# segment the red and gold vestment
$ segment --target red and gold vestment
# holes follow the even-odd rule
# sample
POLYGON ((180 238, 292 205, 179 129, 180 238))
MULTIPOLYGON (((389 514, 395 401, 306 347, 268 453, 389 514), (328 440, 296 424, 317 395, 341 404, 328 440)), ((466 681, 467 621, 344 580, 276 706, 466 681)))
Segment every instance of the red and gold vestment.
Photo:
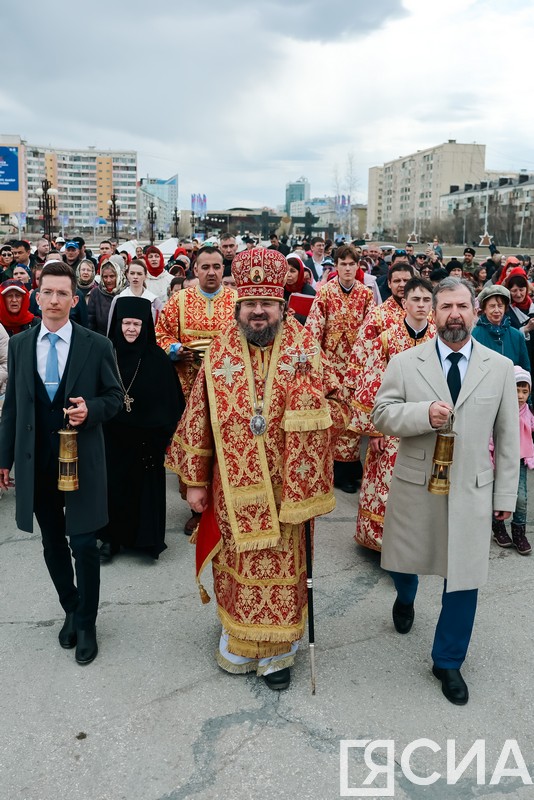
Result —
MULTIPOLYGON (((335 372, 340 384, 342 384, 353 348, 361 329, 364 320, 375 305, 371 289, 356 281, 350 292, 344 292, 336 278, 322 286, 315 298, 306 322, 306 327, 321 346, 335 372)), ((335 461, 359 461, 359 437, 351 431, 345 431, 337 440, 334 456, 335 461)))
MULTIPOLYGON (((169 354, 170 346, 178 342, 189 347, 200 340, 212 340, 219 332, 234 316, 236 293, 231 287, 223 287, 215 297, 206 297, 196 285, 173 294, 161 311, 156 327, 156 339, 159 346, 169 354)), ((196 363, 176 361, 176 367, 186 402, 189 396, 200 366, 200 360, 196 363)))
MULTIPOLYGON (((389 360, 396 354, 427 341, 436 335, 434 322, 430 322, 423 337, 417 340, 411 338, 404 323, 388 327, 377 337, 371 340, 363 339, 355 346, 344 385, 344 396, 350 399, 352 416, 349 429, 371 438, 381 436, 370 419, 377 392, 389 360)), ((377 551, 381 551, 383 524, 386 504, 398 447, 398 437, 383 436, 384 450, 375 453, 369 445, 367 450, 360 492, 355 539, 359 544, 377 551)))
POLYGON ((382 303, 372 308, 361 326, 361 336, 366 339, 374 339, 380 335, 382 331, 394 325, 401 324, 405 316, 405 312, 401 304, 396 301, 392 295, 382 303))
POLYGON ((167 463, 190 486, 209 486, 211 516, 215 522, 215 533, 200 523, 197 542, 197 574, 211 558, 219 617, 229 636, 229 652, 249 658, 262 658, 285 653, 303 635, 307 603, 304 521, 333 510, 335 502, 332 486, 332 440, 347 424, 345 409, 339 398, 339 383, 310 334, 288 316, 271 346, 262 349, 248 344, 235 321, 229 324, 210 346, 170 448, 167 463), (262 397, 267 428, 264 434, 253 435, 250 425, 257 399, 262 397))

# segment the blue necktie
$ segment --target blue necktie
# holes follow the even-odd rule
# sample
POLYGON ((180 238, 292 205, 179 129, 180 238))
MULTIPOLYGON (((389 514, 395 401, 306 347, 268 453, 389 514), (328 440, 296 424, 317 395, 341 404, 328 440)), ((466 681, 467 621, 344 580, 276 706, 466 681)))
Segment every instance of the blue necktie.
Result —
POLYGON ((447 357, 451 364, 447 376, 447 381, 452 400, 455 406, 461 387, 461 378, 458 363, 462 357, 462 353, 450 353, 447 357))
POLYGON ((58 360, 58 356, 56 346, 57 341, 60 337, 56 334, 52 333, 47 334, 50 344, 50 345, 47 357, 45 373, 45 387, 51 401, 53 401, 59 385, 60 381, 58 360))

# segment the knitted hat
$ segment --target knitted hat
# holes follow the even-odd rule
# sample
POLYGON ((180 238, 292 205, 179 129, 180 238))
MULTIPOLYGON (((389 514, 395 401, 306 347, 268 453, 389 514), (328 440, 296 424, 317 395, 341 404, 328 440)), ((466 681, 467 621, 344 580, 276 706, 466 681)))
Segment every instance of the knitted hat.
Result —
POLYGON ((520 383, 525 382, 531 387, 532 385, 532 381, 530 372, 526 370, 519 366, 514 366, 515 379, 516 383, 520 383))

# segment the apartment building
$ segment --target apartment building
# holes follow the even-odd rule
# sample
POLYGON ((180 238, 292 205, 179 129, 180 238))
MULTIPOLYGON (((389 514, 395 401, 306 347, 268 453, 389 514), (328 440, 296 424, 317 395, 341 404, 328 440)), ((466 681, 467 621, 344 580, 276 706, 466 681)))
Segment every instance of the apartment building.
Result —
POLYGON ((440 197, 450 191, 450 186, 478 182, 485 177, 485 144, 461 144, 452 139, 445 143, 387 162, 382 166, 372 167, 369 171, 369 192, 367 230, 373 237, 384 235, 394 236, 400 229, 417 231, 422 223, 440 217, 440 197))
POLYGON ((17 136, 0 135, 0 156, 5 147, 17 150, 18 172, 19 178, 18 191, 11 192, 0 183, 0 214, 23 214, 28 231, 38 227, 42 218, 37 191, 46 178, 57 192, 54 228, 58 230, 80 230, 88 227, 107 226, 109 213, 108 201, 115 195, 120 212, 118 228, 125 231, 125 236, 136 223, 137 211, 137 153, 133 151, 100 150, 94 147, 83 149, 61 149, 29 143, 17 136))

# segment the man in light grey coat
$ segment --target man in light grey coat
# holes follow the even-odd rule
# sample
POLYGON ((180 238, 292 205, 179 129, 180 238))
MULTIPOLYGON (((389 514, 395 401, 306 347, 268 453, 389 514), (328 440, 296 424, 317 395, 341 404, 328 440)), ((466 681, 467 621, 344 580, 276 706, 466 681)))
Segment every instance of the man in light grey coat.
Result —
POLYGON ((436 574, 445 579, 441 613, 437 625, 432 652, 434 674, 442 683, 442 691, 451 702, 461 705, 468 701, 468 690, 460 672, 468 648, 475 617, 478 587, 487 581, 492 515, 504 521, 516 507, 519 463, 519 430, 518 407, 512 362, 472 340, 471 330, 475 321, 474 294, 470 284, 461 279, 447 278, 434 289, 433 308, 439 338, 391 358, 378 393, 372 416, 376 428, 384 434, 401 437, 386 511, 381 564, 392 574, 398 594, 392 611, 396 631, 407 634, 413 623, 418 574, 436 574), (432 495, 428 490, 437 430, 446 424, 454 409, 455 448, 448 495, 432 495), (489 442, 492 435, 495 443, 495 470, 490 459, 489 442))

